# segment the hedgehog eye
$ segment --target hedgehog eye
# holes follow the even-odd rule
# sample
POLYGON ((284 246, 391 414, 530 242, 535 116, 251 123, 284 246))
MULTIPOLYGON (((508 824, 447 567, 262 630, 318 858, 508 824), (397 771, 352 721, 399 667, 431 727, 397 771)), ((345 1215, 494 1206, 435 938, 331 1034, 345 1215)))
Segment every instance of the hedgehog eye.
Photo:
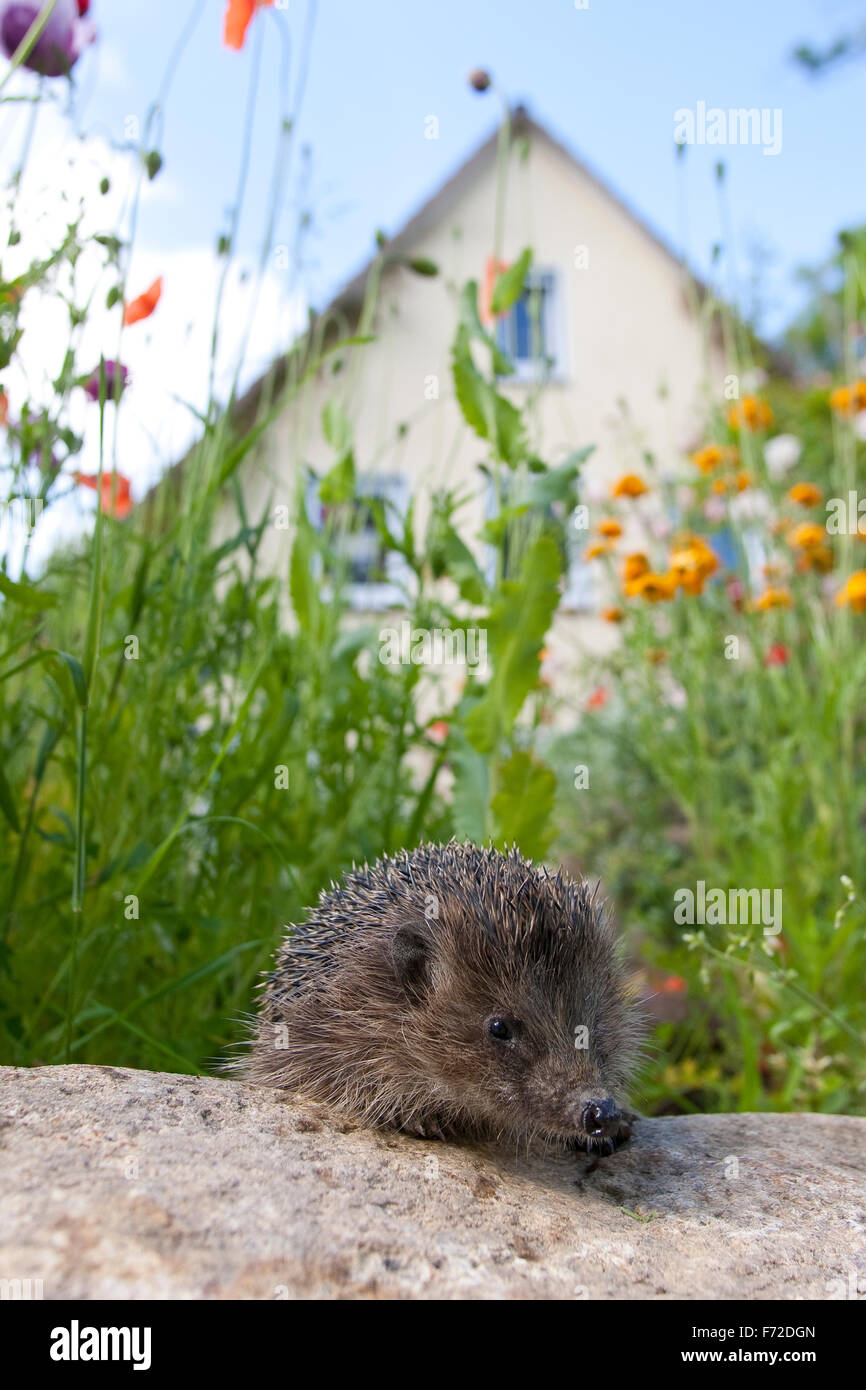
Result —
POLYGON ((508 1024, 501 1018, 495 1017, 488 1021, 487 1028, 488 1034, 495 1039, 502 1041, 509 1041, 512 1037, 512 1031, 508 1024))

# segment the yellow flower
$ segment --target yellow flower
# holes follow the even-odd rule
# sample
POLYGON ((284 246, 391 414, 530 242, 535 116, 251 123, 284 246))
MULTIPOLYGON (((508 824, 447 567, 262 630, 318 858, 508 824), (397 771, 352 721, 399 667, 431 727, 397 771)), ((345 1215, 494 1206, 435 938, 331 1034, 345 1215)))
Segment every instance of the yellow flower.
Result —
POLYGON ((840 605, 849 604, 853 612, 860 613, 866 612, 866 570, 858 570, 851 574, 842 590, 836 595, 836 602, 840 605))
POLYGON ((822 500, 823 493, 814 483, 808 482, 796 483, 789 491, 788 496, 789 500, 805 507, 817 506, 822 500))
POLYGON ((606 622, 616 624, 623 620, 624 615, 621 609, 615 607, 604 610, 601 616, 606 622))
POLYGON ((648 492, 647 486, 637 474, 625 474, 616 481, 611 489, 613 498, 626 497, 636 498, 648 492))
POLYGON ((791 595, 786 589, 769 586, 756 600, 754 606, 758 609, 764 611, 775 608, 783 607, 787 608, 791 607, 791 595))
POLYGON ((649 571, 649 564, 646 556, 642 553, 633 553, 626 556, 623 568, 623 581, 627 584, 636 580, 649 571))
POLYGON ((710 444, 698 450, 691 455, 691 462, 703 473, 710 473, 720 466, 724 459, 724 451, 718 444, 710 444))
POLYGON ((596 529, 602 536, 612 539, 616 539, 622 535, 622 526, 616 519, 610 518, 604 518, 597 524, 596 529))
POLYGON ((590 561, 604 556, 610 553, 612 546, 607 542, 597 542, 587 547, 583 557, 585 561, 590 561))
POLYGON ((748 395, 743 398, 742 402, 732 405, 728 413, 728 421, 732 429, 738 430, 743 426, 752 431, 768 428, 773 422, 773 412, 768 403, 759 397, 748 395))
POLYGON ((804 522, 794 527, 788 536, 788 544, 794 548, 807 550, 819 548, 826 543, 826 529, 815 522, 804 522))
POLYGON ((735 485, 738 492, 742 492, 751 486, 751 477, 746 471, 740 471, 736 474, 735 481, 735 485))
POLYGON ((668 601, 674 597, 677 585, 674 575, 648 572, 627 585, 626 593, 630 596, 639 596, 650 602, 668 601))

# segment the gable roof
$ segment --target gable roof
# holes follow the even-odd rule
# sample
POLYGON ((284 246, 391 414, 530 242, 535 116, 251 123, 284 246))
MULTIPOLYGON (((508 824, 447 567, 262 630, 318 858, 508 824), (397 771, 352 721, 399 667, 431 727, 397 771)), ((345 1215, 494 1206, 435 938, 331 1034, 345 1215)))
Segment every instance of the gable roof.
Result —
MULTIPOLYGON (((385 252, 400 255, 408 253, 421 237, 452 209, 490 161, 495 159, 499 132, 498 126, 435 192, 421 206, 383 246, 385 252)), ((617 192, 590 166, 534 119, 522 103, 510 112, 512 137, 526 137, 545 142, 627 216, 639 229, 679 270, 683 270, 683 261, 666 240, 617 192)), ((321 318, 334 313, 350 316, 361 308, 367 279, 377 256, 371 256, 360 269, 314 317, 321 318)), ((285 374, 284 357, 280 356, 236 403, 233 414, 244 428, 254 421, 265 382, 269 380, 275 390, 280 390, 285 374)), ((706 285, 692 273, 693 281, 701 297, 706 293, 706 285)))
MULTIPOLYGON (((496 155, 499 132, 498 126, 437 190, 421 206, 385 244, 386 251, 400 254, 408 252, 419 239, 451 210, 485 167, 496 155)), ((511 137, 528 137, 545 143, 554 150, 620 210, 681 270, 683 265, 682 259, 656 230, 586 162, 533 118, 522 103, 510 112, 511 137)), ((362 301, 366 281, 375 258, 371 257, 365 264, 339 291, 323 312, 342 311, 347 312, 362 301)))

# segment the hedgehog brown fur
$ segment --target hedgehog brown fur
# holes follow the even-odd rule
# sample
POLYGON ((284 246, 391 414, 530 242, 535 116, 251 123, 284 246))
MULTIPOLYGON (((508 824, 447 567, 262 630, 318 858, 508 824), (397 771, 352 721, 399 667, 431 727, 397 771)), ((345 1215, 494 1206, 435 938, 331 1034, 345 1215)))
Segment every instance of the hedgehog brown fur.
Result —
POLYGON ((610 1150, 630 1132, 621 1105, 640 1039, 640 1017, 628 990, 612 924, 589 884, 538 869, 514 850, 507 854, 454 842, 447 845, 425 845, 348 874, 284 940, 267 983, 249 1054, 238 1066, 247 1081, 290 1089, 336 1107, 372 1126, 392 1126, 423 1135, 466 1135, 523 1141, 535 1137, 610 1150))

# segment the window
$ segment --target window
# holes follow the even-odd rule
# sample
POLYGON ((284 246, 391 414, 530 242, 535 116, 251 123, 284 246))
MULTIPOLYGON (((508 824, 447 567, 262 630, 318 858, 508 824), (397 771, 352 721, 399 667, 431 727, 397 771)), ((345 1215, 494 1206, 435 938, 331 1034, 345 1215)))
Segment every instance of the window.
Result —
POLYGON ((497 345, 514 367, 514 379, 520 381, 563 380, 565 373, 564 338, 559 277, 554 270, 530 270, 524 291, 509 311, 497 320, 496 331, 497 345))
POLYGON ((307 493, 307 511, 312 524, 319 532, 326 532, 333 558, 331 564, 319 564, 317 575, 326 587, 335 583, 342 584, 351 606, 360 610, 374 610, 403 605, 406 600, 405 589, 411 573, 403 557, 386 551, 378 532, 372 510, 364 498, 378 498, 384 503, 388 524, 394 530, 396 512, 401 519, 405 516, 408 494, 405 478, 398 475, 360 475, 357 480, 358 496, 346 502, 331 505, 322 503, 318 493, 318 480, 311 479, 307 493))

